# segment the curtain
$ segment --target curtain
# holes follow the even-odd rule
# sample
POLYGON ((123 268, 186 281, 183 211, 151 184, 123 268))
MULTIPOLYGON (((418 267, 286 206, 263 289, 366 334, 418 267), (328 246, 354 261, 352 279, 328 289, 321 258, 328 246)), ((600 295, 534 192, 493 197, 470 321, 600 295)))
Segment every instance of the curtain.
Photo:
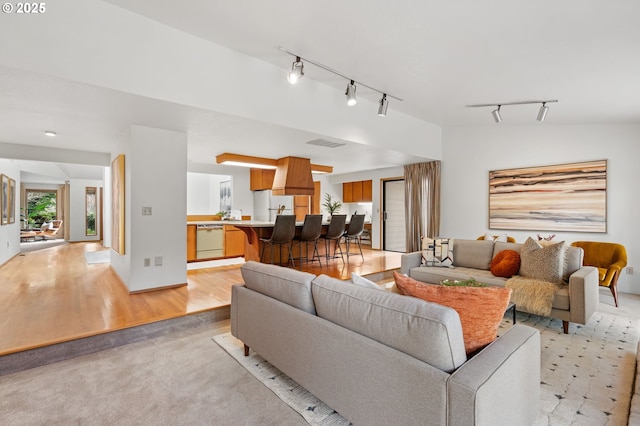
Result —
POLYGON ((408 252, 421 250, 421 239, 424 235, 433 239, 439 235, 440 222, 440 209, 441 161, 436 161, 404 165, 405 191, 405 202, 406 246, 408 252))

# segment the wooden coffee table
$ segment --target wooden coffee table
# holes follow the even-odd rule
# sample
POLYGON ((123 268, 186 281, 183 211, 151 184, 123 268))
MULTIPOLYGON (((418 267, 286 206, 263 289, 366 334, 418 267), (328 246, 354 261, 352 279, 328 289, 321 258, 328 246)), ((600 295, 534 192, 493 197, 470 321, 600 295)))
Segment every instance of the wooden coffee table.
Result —
POLYGON ((32 238, 34 242, 35 240, 38 235, 36 232, 32 231, 21 231, 20 236, 20 240, 21 242, 28 241, 30 237, 31 238, 32 238))

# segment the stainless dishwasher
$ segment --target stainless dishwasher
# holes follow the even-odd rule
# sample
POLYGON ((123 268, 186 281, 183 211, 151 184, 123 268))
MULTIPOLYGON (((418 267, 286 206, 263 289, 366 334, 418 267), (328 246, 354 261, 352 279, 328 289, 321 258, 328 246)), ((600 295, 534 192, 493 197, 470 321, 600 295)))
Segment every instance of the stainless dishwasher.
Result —
POLYGON ((196 246, 196 259, 220 258, 224 256, 224 229, 222 225, 204 224, 197 225, 196 246))

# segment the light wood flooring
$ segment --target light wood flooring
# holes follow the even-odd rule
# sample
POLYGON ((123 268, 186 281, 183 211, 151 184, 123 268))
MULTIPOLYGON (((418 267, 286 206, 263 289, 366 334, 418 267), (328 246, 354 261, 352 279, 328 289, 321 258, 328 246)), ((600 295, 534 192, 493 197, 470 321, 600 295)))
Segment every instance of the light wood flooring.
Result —
MULTIPOLYGON (((18 255, 0 267, 0 355, 13 353, 153 322, 225 307, 230 304, 231 285, 242 282, 239 265, 226 266, 187 271, 188 286, 131 295, 108 264, 86 264, 84 252, 107 250, 99 243, 71 243, 18 255)), ((365 261, 359 256, 351 256, 348 263, 339 259, 323 262, 321 267, 317 262, 303 264, 302 269, 315 274, 325 274, 342 279, 349 279, 351 272, 367 275, 400 268, 400 253, 388 252, 363 248, 365 261)))

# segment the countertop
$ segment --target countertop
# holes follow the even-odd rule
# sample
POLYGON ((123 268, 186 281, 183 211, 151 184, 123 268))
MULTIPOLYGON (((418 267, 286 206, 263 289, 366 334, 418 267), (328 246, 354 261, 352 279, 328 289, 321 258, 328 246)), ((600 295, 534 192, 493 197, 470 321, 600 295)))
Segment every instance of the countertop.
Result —
MULTIPOLYGON (((219 221, 188 221, 186 225, 227 225, 249 227, 274 227, 275 222, 264 221, 246 220, 221 220, 219 221)), ((304 222, 300 221, 301 222, 296 222, 296 226, 302 226, 304 222)), ((328 225, 330 222, 323 222, 323 225, 328 225)), ((365 225, 370 224, 370 222, 365 222, 365 225)))

